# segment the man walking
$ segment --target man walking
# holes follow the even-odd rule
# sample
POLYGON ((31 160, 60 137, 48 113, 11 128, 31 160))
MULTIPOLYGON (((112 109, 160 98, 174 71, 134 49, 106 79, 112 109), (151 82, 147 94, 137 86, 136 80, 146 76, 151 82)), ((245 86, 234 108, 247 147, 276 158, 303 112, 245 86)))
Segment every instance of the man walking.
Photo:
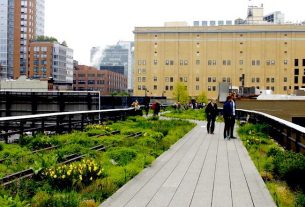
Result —
POLYGON ((208 104, 205 109, 205 111, 207 119, 207 129, 208 133, 213 134, 214 134, 215 123, 216 117, 218 114, 218 110, 216 102, 213 98, 208 104))
POLYGON ((230 131, 232 123, 231 118, 232 120, 233 112, 232 98, 231 96, 227 96, 226 101, 223 106, 223 116, 225 124, 224 129, 224 139, 230 139, 230 135, 231 131, 230 131))
POLYGON ((235 102, 236 97, 236 93, 234 91, 231 95, 231 99, 232 99, 231 103, 232 107, 232 116, 230 122, 230 138, 237 138, 233 136, 235 123, 236 113, 236 100, 235 102))

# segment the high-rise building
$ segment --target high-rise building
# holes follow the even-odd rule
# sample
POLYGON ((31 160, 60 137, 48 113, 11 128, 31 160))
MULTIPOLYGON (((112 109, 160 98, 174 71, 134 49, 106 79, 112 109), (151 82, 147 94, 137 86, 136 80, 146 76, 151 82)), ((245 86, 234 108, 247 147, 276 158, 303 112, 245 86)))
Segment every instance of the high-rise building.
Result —
POLYGON ((120 41, 115 45, 109 46, 105 49, 103 50, 102 55, 100 66, 100 68, 104 68, 113 69, 112 72, 116 69, 122 70, 120 69, 124 66, 124 75, 128 77, 128 89, 131 90, 133 89, 133 59, 134 43, 130 41, 120 41))
POLYGON ((304 52, 305 44, 305 25, 281 24, 270 24, 266 25, 260 24, 240 25, 233 25, 198 27, 137 27, 134 31, 135 36, 134 95, 144 95, 147 90, 154 96, 161 96, 164 94, 170 98, 174 97, 173 93, 177 82, 183 82, 187 87, 188 92, 192 96, 197 96, 202 92, 206 92, 207 96, 211 98, 218 98, 219 83, 228 82, 233 86, 240 87, 253 87, 263 90, 271 90, 278 94, 289 94, 300 88, 305 88, 305 56, 304 52))
POLYGON ((64 45, 60 44, 56 42, 42 41, 34 41, 30 43, 29 68, 28 73, 28 77, 34 79, 43 79, 47 80, 52 77, 55 85, 72 85, 73 81, 73 50, 64 45))
POLYGON ((90 51, 90 62, 91 66, 94 66, 95 67, 99 65, 101 57, 101 51, 100 47, 92 47, 90 51))
POLYGON ((10 78, 17 79, 21 75, 26 75, 28 68, 28 61, 29 43, 38 35, 43 35, 44 29, 44 0, 20 0, 16 1, 10 0, 0 0, 0 19, 1 23, 0 26, 1 30, 0 43, 0 53, 1 51, 0 60, 0 64, 2 65, 1 78, 10 78))

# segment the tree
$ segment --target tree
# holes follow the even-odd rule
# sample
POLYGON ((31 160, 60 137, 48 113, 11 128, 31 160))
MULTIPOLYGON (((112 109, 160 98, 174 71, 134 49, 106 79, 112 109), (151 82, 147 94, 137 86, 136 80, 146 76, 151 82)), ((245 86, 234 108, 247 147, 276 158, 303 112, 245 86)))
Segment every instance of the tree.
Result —
POLYGON ((66 41, 64 41, 60 44, 63 46, 67 47, 67 45, 66 41))
POLYGON ((173 94, 175 96, 176 100, 182 104, 186 104, 188 103, 190 99, 189 94, 187 90, 187 86, 186 86, 182 83, 178 82, 175 87, 173 94))
POLYGON ((59 42, 58 41, 57 39, 53 37, 43 36, 37 36, 36 39, 38 41, 55 42, 59 42))
POLYGON ((208 100, 206 95, 205 92, 203 92, 198 96, 196 98, 197 103, 203 103, 207 104, 208 100))

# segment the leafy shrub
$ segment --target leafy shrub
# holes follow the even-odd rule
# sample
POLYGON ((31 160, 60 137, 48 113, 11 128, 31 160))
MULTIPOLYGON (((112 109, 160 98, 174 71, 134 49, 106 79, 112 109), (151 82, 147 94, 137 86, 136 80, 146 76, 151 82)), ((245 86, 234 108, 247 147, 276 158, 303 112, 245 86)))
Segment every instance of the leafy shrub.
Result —
POLYGON ((273 159, 274 169, 274 173, 280 177, 281 178, 287 181, 288 184, 293 187, 301 187, 304 191, 305 189, 305 156, 299 153, 296 153, 288 151, 284 151, 276 153, 273 159))
POLYGON ((153 146, 154 148, 156 144, 156 140, 152 138, 148 137, 144 137, 146 138, 141 138, 137 140, 137 144, 142 145, 140 146, 145 146, 153 148, 153 146))
POLYGON ((2 151, 4 147, 3 148, 3 144, 0 143, 0 151, 2 151))
POLYGON ((149 136, 159 142, 160 140, 161 142, 162 138, 164 138, 164 134, 160 132, 152 132, 152 134, 151 132, 149 136))
POLYGON ((295 207, 305 207, 305 195, 304 194, 300 192, 300 193, 297 194, 295 202, 295 207))
POLYGON ((103 170, 102 166, 95 161, 89 159, 85 159, 78 163, 72 163, 68 165, 64 165, 58 166, 48 169, 43 172, 43 174, 49 181, 51 183, 56 186, 60 188, 65 187, 73 187, 82 184, 88 185, 90 183, 94 180, 101 177, 102 175, 103 170))
POLYGON ((81 197, 75 192, 71 192, 67 193, 59 193, 55 194, 47 200, 49 205, 45 206, 59 207, 75 207, 79 206, 81 197))
POLYGON ((119 148, 113 149, 108 152, 107 151, 107 155, 117 163, 122 166, 127 164, 136 157, 137 153, 136 150, 130 148, 123 147, 119 148))
POLYGON ((18 195, 14 198, 6 195, 2 196, 4 197, 0 196, 0 206, 3 207, 24 207, 31 206, 25 201, 21 201, 18 195))
POLYGON ((39 136, 32 138, 32 139, 29 144, 31 149, 33 150, 44 149, 42 148, 52 147, 50 146, 58 144, 55 140, 50 137, 46 136, 39 136))
POLYGON ((98 206, 94 200, 83 200, 85 201, 81 201, 79 205, 79 207, 97 207, 98 206))

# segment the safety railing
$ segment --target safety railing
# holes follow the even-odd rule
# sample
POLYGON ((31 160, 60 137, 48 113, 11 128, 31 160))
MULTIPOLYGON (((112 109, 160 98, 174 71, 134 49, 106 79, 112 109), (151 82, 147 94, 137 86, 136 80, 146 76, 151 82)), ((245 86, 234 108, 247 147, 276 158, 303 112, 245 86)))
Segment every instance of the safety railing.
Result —
POLYGON ((254 111, 238 109, 237 112, 237 119, 242 120, 246 120, 251 123, 258 124, 264 124, 268 126, 268 134, 274 139, 281 145, 288 150, 291 150, 296 152, 300 152, 305 154, 305 128, 288 121, 279 118, 265 113, 254 111))

